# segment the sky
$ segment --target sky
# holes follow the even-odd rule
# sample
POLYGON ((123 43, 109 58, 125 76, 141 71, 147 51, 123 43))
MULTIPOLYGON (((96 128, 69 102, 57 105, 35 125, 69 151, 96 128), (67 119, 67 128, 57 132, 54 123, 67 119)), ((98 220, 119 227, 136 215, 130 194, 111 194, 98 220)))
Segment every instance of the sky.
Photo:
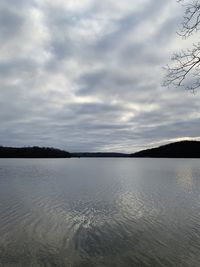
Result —
POLYGON ((170 60, 172 53, 191 45, 195 37, 189 40, 184 40, 177 35, 183 16, 183 7, 174 0, 142 0, 138 1, 128 0, 56 0, 0 0, 0 141, 0 145, 7 146, 31 146, 35 145, 55 147, 71 151, 100 151, 131 152, 183 139, 198 139, 200 135, 200 96, 198 91, 194 94, 181 88, 167 87, 162 86, 165 73, 163 68, 170 60))

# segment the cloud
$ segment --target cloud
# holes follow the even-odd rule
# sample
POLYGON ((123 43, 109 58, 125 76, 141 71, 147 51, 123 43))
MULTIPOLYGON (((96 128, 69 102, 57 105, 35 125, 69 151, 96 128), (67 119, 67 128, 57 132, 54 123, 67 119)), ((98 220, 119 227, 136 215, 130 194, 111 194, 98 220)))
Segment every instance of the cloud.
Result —
POLYGON ((182 7, 172 0, 168 1, 143 0, 136 4, 129 0, 123 1, 105 0, 99 1, 93 0, 73 0, 66 1, 32 0, 28 1, 20 0, 3 0, 0 4, 0 38, 1 44, 0 51, 1 55, 0 62, 0 120, 1 124, 0 133, 1 145, 8 145, 17 146, 30 145, 53 146, 72 151, 118 151, 131 152, 179 138, 190 137, 198 137, 199 133, 198 123, 199 119, 199 94, 194 95, 180 89, 161 87, 164 72, 162 68, 169 60, 172 52, 182 45, 185 47, 188 43, 179 38, 176 33, 182 17, 182 7))

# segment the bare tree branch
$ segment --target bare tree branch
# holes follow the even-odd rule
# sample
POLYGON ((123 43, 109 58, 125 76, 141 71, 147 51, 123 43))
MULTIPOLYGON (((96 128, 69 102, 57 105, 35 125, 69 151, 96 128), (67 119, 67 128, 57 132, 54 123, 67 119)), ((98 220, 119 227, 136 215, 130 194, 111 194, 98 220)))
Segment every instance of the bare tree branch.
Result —
MULTIPOLYGON (((195 32, 197 32, 200 28, 200 1, 198 0, 194 0, 189 4, 183 4, 185 7, 185 14, 184 14, 181 30, 177 33, 180 35, 186 38, 190 36, 195 32)), ((176 2, 184 2, 184 0, 179 0, 176 2)))
MULTIPOLYGON (((173 85, 177 87, 183 87, 190 90, 194 90, 200 87, 200 43, 196 44, 193 44, 192 48, 185 51, 181 51, 180 53, 175 53, 172 57, 172 63, 166 66, 165 69, 167 73, 165 78, 164 85, 165 86, 173 85)), ((183 20, 182 27, 179 33, 182 37, 188 38, 195 32, 200 31, 200 0, 194 0, 190 3, 185 5, 185 14, 183 20)), ((176 2, 186 2, 183 0, 179 0, 176 2)))

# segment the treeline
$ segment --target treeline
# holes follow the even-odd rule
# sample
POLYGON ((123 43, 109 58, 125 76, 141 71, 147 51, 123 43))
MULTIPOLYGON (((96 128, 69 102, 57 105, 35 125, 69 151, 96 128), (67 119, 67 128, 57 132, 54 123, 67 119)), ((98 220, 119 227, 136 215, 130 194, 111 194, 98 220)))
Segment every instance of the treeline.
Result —
POLYGON ((0 158, 68 158, 70 157, 70 153, 63 150, 56 149, 52 148, 44 147, 36 147, 38 146, 30 147, 24 147, 20 148, 6 147, 0 146, 0 158))
POLYGON ((10 147, 6 147, 0 146, 0 158, 67 158, 74 157, 72 158, 93 157, 103 157, 101 158, 110 157, 131 157, 164 158, 200 158, 200 141, 180 141, 182 142, 177 142, 154 148, 141 151, 131 154, 118 153, 108 152, 86 152, 70 153, 66 151, 53 148, 45 147, 36 147, 38 146, 30 147, 16 148, 10 147))
POLYGON ((97 157, 99 158, 106 157, 128 157, 131 155, 122 153, 108 152, 81 152, 79 153, 71 153, 71 157, 77 157, 75 158, 79 157, 77 158, 86 157, 84 158, 91 157, 89 158, 93 157, 97 157))
POLYGON ((154 148, 145 150, 131 154, 131 157, 146 157, 165 158, 200 158, 200 142, 198 141, 182 141, 178 142, 172 143, 169 144, 154 148))

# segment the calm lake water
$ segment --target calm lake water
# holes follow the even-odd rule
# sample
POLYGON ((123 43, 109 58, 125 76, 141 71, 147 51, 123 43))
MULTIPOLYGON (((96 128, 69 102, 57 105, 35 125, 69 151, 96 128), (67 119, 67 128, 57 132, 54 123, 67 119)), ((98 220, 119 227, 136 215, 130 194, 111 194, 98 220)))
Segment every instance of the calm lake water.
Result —
POLYGON ((144 267, 148 266, 191 267, 200 267, 200 159, 138 159, 115 159, 0 159, 0 267, 37 267, 41 266, 49 267, 54 266, 65 267, 144 267))

